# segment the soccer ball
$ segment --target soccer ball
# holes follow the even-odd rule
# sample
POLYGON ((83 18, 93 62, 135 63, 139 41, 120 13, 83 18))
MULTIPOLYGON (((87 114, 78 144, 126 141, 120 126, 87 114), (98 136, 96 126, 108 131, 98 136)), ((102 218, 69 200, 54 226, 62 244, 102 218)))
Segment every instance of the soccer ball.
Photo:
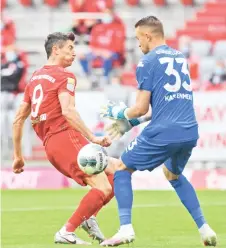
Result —
POLYGON ((78 164, 80 169, 85 173, 89 175, 96 174, 98 174, 105 170, 108 164, 108 159, 106 150, 101 146, 99 145, 90 143, 90 144, 85 145, 79 152, 77 159, 78 164))

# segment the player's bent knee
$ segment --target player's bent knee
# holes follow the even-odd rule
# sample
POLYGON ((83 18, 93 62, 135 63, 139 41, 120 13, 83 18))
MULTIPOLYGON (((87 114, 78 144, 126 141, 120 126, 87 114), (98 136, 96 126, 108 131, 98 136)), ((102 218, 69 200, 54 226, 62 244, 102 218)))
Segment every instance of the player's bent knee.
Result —
POLYGON ((97 187, 95 187, 102 191, 105 195, 106 197, 110 195, 111 194, 113 189, 112 188, 112 187, 109 182, 105 184, 97 187))
POLYGON ((127 168, 123 162, 119 159, 114 158, 110 157, 108 157, 108 165, 106 169, 105 170, 106 173, 109 174, 113 174, 117 171, 122 170, 126 170, 127 168))
POLYGON ((126 166, 121 159, 116 159, 114 160, 115 164, 114 162, 115 173, 116 171, 127 170, 133 172, 133 170, 127 168, 126 166))
POLYGON ((131 171, 131 170, 127 168, 125 164, 120 160, 120 162, 118 166, 117 171, 122 170, 126 170, 131 171))
POLYGON ((105 170, 105 173, 108 174, 114 174, 117 170, 118 166, 119 168, 120 160, 115 158, 109 157, 108 158, 108 165, 105 170))
POLYGON ((174 174, 166 168, 165 164, 163 167, 163 170, 164 174, 168 181, 174 180, 178 179, 179 176, 174 174))
POLYGON ((108 179, 105 173, 103 171, 102 173, 95 175, 90 176, 92 177, 87 177, 85 180, 86 183, 93 188, 95 188, 101 190, 105 195, 106 196, 110 195, 112 191, 112 187, 108 180, 108 179))

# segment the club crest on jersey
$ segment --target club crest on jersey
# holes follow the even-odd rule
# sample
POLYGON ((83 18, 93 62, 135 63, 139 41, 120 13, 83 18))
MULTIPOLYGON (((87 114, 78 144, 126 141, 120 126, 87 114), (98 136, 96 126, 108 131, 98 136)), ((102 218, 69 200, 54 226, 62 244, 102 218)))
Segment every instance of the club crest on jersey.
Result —
POLYGON ((75 79, 71 78, 68 78, 67 81, 67 89, 72 92, 74 92, 75 88, 75 79))

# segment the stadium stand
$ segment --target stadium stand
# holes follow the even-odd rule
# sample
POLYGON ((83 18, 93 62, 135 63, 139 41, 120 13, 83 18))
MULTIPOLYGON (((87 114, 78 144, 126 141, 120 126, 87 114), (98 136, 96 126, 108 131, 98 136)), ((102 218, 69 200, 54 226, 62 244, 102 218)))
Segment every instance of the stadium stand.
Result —
MULTIPOLYGON (((135 66, 139 59, 141 54, 137 46, 137 42, 134 36, 134 29, 133 24, 141 17, 152 14, 156 15, 163 21, 168 44, 176 48, 180 48, 180 40, 184 37, 189 37, 189 58, 194 90, 225 90, 225 83, 213 84, 210 79, 213 74, 218 60, 222 60, 225 65, 226 49, 226 0, 220 0, 213 1, 197 0, 114 0, 92 0, 92 4, 88 1, 84 0, 82 5, 76 0, 63 1, 57 0, 20 0, 16 1, 12 0, 1 0, 2 10, 4 7, 4 14, 1 21, 2 25, 1 34, 3 38, 1 43, 14 43, 16 38, 16 45, 27 52, 29 62, 28 75, 45 62, 45 55, 43 47, 43 42, 48 33, 56 31, 66 31, 72 23, 77 25, 73 30, 85 23, 84 20, 95 20, 93 31, 88 27, 89 31, 94 36, 98 29, 98 25, 104 25, 99 22, 106 17, 105 12, 106 9, 114 9, 114 13, 119 14, 125 27, 125 51, 120 50, 120 60, 114 63, 113 70, 109 73, 109 77, 116 76, 120 77, 122 85, 133 87, 136 86, 135 71, 135 66), (4 17, 10 15, 10 19, 4 17)), ((71 69, 78 78, 78 90, 89 90, 91 86, 90 78, 86 76, 78 60, 71 69)), ((78 58, 90 52, 93 45, 93 39, 89 46, 85 39, 79 39, 76 47, 76 51, 78 58)), ((38 140, 34 140, 35 144, 31 156, 32 159, 45 159, 43 148, 38 140)), ((102 67, 102 62, 97 60, 92 63, 93 70, 92 74, 98 77, 104 73, 102 67)), ((225 66, 221 71, 226 71, 225 66)), ((76 35, 82 35, 79 31, 76 35)))

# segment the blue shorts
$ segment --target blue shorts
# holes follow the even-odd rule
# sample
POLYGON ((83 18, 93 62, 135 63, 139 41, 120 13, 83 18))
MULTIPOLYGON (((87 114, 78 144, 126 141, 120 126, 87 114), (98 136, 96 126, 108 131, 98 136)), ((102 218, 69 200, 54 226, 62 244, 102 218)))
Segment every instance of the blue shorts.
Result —
POLYGON ((197 144, 197 140, 193 140, 184 142, 172 143, 168 143, 160 144, 160 141, 156 142, 152 139, 139 135, 135 140, 130 143, 124 152, 121 157, 122 162, 126 165, 127 168, 134 170, 138 170, 140 171, 147 170, 151 171, 164 163, 168 170, 177 175, 181 174, 191 155, 193 149, 197 144))

